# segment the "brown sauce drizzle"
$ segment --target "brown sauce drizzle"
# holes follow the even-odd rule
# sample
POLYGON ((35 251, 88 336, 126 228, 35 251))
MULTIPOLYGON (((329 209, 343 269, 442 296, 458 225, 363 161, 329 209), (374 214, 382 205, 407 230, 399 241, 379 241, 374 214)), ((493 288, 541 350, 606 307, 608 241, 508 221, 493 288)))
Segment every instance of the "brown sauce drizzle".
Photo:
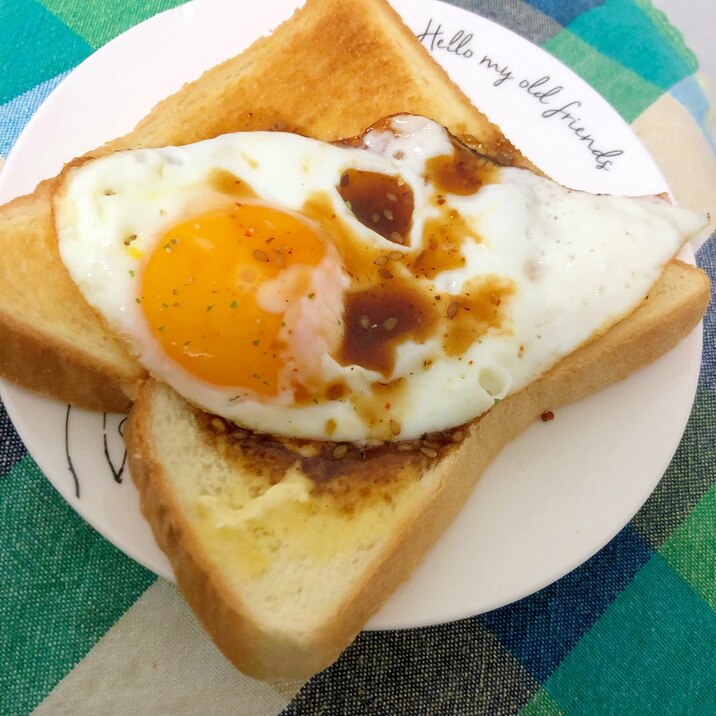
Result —
POLYGON ((337 360, 344 365, 356 364, 372 370, 378 371, 387 376, 392 372, 395 362, 395 350, 407 338, 421 339, 429 335, 435 323, 435 311, 431 303, 416 290, 412 290, 400 281, 394 286, 383 283, 371 289, 347 294, 345 302, 344 327, 344 339, 337 360))
POLYGON ((443 271, 461 268, 465 265, 466 261, 461 249, 462 242, 466 238, 471 238, 476 241, 481 240, 467 224, 464 218, 456 210, 450 210, 443 213, 440 217, 431 219, 425 225, 423 235, 423 250, 411 263, 410 267, 415 276, 423 276, 429 279, 433 279, 443 271))
POLYGON ((498 178, 500 167, 487 157, 476 152, 463 144, 453 136, 449 134, 453 149, 453 153, 430 158, 426 163, 426 179, 434 184, 437 191, 441 193, 450 193, 458 195, 467 195, 474 194, 484 185, 494 182, 498 178))
POLYGON ((509 297, 515 293, 515 287, 512 281, 495 275, 490 275, 473 279, 466 285, 463 293, 459 296, 444 296, 443 306, 447 307, 446 316, 449 320, 446 332, 443 336, 443 346, 448 356, 457 356, 463 354, 470 346, 490 329, 507 330, 505 315, 509 297))
MULTIPOLYGON (((342 365, 358 365, 388 377, 394 370, 397 349, 406 340, 424 341, 431 336, 440 336, 447 356, 460 356, 489 329, 507 330, 505 304, 515 288, 511 281, 495 276, 473 278, 457 295, 444 294, 439 298, 420 278, 431 280, 442 272, 463 267, 467 263, 461 248, 465 240, 481 240, 458 212, 444 205, 443 194, 467 195, 498 179, 499 166, 486 157, 475 152, 450 135, 453 153, 430 159, 426 165, 426 178, 436 186, 434 200, 442 216, 428 220, 423 230, 423 248, 417 256, 406 249, 387 251, 354 244, 349 227, 334 213, 327 197, 315 197, 303 209, 323 225, 338 249, 346 271, 351 277, 354 286, 345 296, 343 340, 335 358, 342 365)), ((336 189, 349 206, 357 220, 386 239, 398 244, 406 243, 413 217, 414 199, 411 187, 397 178, 379 173, 350 169, 343 173, 336 189)), ((369 399, 356 402, 355 406, 363 419, 372 424, 385 418, 387 401, 400 399, 400 386, 389 384, 369 399)), ((337 383, 330 386, 296 387, 296 403, 308 403, 317 400, 355 400, 345 384, 337 383)), ((233 197, 250 199, 256 197, 250 186, 226 170, 213 170, 209 176, 210 182, 217 191, 233 197)), ((360 136, 341 141, 343 146, 363 146, 363 137, 371 131, 391 131, 391 118, 384 118, 360 136)), ((262 439, 261 450, 275 456, 283 450, 262 439)), ((400 427, 385 424, 387 439, 399 435, 400 427)), ((318 474, 330 474, 330 467, 313 468, 310 462, 306 466, 318 474)), ((350 461, 355 448, 351 446, 341 458, 350 461)), ((327 433, 332 433, 336 426, 326 424, 327 433)))
POLYGON ((226 457, 272 484, 279 482, 290 468, 297 464, 303 473, 314 482, 316 489, 340 495, 371 485, 388 486, 408 473, 417 478, 432 461, 443 457, 463 440, 468 430, 463 426, 442 432, 426 434, 414 440, 378 444, 371 446, 359 446, 349 443, 283 439, 242 428, 228 421, 195 408, 194 410, 202 435, 220 449, 226 457))
POLYGON ((249 199, 258 198, 256 194, 249 184, 227 170, 221 169, 212 169, 209 173, 207 178, 209 186, 218 192, 229 195, 249 199))
POLYGON ((400 180, 394 177, 373 172, 350 169, 342 174, 337 190, 360 223, 387 239, 399 244, 404 244, 410 227, 414 205, 414 200, 411 188, 400 180))

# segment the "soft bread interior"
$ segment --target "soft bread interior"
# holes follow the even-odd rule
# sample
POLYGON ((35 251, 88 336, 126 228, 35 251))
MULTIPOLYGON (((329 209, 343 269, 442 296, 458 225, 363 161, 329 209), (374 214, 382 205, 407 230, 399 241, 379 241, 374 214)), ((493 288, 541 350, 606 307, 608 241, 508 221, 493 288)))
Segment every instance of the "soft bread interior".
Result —
POLYGON ((677 261, 670 263, 646 300, 627 318, 562 361, 524 391, 509 397, 462 430, 462 439, 439 446, 435 458, 417 448, 402 453, 397 447, 365 457, 362 465, 352 476, 349 464, 340 465, 330 480, 315 478, 311 461, 296 455, 277 472, 263 450, 241 435, 234 440, 231 428, 201 415, 168 387, 149 381, 141 390, 130 415, 127 438, 130 467, 141 494, 142 506, 160 545, 173 563, 181 590, 220 648, 242 671, 259 678, 306 678, 332 662, 401 580, 406 578, 459 510, 483 471, 500 450, 543 411, 577 400, 625 377, 670 349, 697 324, 708 299, 708 282, 687 265, 677 261))

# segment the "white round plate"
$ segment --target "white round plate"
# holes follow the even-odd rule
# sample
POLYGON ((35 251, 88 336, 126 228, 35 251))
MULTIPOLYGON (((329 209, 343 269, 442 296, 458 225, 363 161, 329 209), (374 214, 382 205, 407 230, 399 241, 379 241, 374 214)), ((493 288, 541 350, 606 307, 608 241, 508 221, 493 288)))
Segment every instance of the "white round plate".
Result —
MULTIPOLYGON (((370 622, 368 628, 399 628, 444 622, 490 610, 528 595, 566 574, 594 554, 624 526, 651 493, 675 451, 690 413, 700 365, 702 334, 697 330, 664 358, 621 383, 557 413, 554 421, 534 424, 508 446, 485 473, 465 507, 408 582, 400 587, 370 622)), ((666 181, 627 124, 594 90, 548 54, 507 30, 466 11, 431 0, 394 0, 395 8, 462 89, 538 165, 561 183, 593 191, 642 195, 668 191, 666 181)), ((156 102, 222 59, 233 55, 289 17, 298 2, 238 3, 233 0, 197 0, 144 22, 108 44, 73 71, 35 114, 8 158, 0 180, 0 201, 32 190, 38 181, 57 172, 65 161, 131 129, 156 102)), ((137 492, 122 465, 121 417, 79 411, 4 383, 1 398, 26 446, 50 481, 75 510, 120 549, 161 576, 172 579, 172 570, 139 512, 137 492)))

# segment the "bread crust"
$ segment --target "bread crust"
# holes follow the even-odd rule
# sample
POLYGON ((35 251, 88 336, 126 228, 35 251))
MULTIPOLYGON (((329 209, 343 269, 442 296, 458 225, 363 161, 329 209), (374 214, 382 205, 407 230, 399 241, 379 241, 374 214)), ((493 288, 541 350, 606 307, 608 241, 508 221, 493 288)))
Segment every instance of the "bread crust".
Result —
POLYGON ((32 195, 17 198, 0 209, 0 257, 0 376, 27 388, 85 408, 110 412, 127 412, 131 403, 128 398, 144 371, 99 323, 61 262, 57 248, 50 205, 50 195, 55 185, 54 179, 40 184, 32 195), (55 326, 62 321, 61 329, 55 326))
POLYGON ((332 663, 389 595, 410 574, 461 509, 481 474, 502 449, 544 411, 565 405, 600 390, 657 359, 688 334, 699 321, 709 299, 709 282, 702 270, 676 260, 669 264, 645 301, 629 316, 561 361, 526 389, 507 398, 468 426, 466 438, 423 474, 414 476, 430 486, 404 521, 393 526, 392 538, 354 587, 315 630, 298 638, 293 631, 269 631, 253 619, 238 593, 229 587, 221 570, 212 560, 180 506, 156 439, 154 425, 163 417, 155 413, 157 393, 170 389, 150 381, 144 384, 131 411, 126 432, 130 469, 140 493, 142 510, 153 529, 157 541, 174 566, 178 584, 196 614, 227 658, 246 674, 261 679, 305 679, 332 663), (665 321, 664 300, 671 308, 665 321), (689 287, 686 291, 678 290, 682 283, 689 287))
POLYGON ((132 403, 128 395, 134 393, 135 379, 139 377, 113 372, 107 367, 92 360, 92 356, 52 337, 40 337, 27 326, 0 310, 0 324, 2 328, 2 340, 0 344, 0 376, 24 388, 90 410, 105 412, 128 413, 132 403))

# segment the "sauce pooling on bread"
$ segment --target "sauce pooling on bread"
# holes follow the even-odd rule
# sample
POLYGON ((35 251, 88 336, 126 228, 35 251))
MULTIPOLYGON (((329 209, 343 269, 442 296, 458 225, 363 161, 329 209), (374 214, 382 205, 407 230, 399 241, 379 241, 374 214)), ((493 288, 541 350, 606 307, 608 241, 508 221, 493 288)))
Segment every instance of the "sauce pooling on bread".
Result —
POLYGON ((261 132, 227 135, 193 145, 119 152, 71 169, 53 202, 61 257, 85 297, 155 377, 168 383, 193 404, 254 430, 290 438, 364 444, 408 440, 466 423, 509 394, 524 388, 559 360, 633 310, 686 239, 703 226, 704 218, 655 198, 630 199, 575 192, 526 170, 500 166, 462 145, 442 127, 423 117, 400 115, 383 120, 343 145, 330 145, 292 134, 261 132))

